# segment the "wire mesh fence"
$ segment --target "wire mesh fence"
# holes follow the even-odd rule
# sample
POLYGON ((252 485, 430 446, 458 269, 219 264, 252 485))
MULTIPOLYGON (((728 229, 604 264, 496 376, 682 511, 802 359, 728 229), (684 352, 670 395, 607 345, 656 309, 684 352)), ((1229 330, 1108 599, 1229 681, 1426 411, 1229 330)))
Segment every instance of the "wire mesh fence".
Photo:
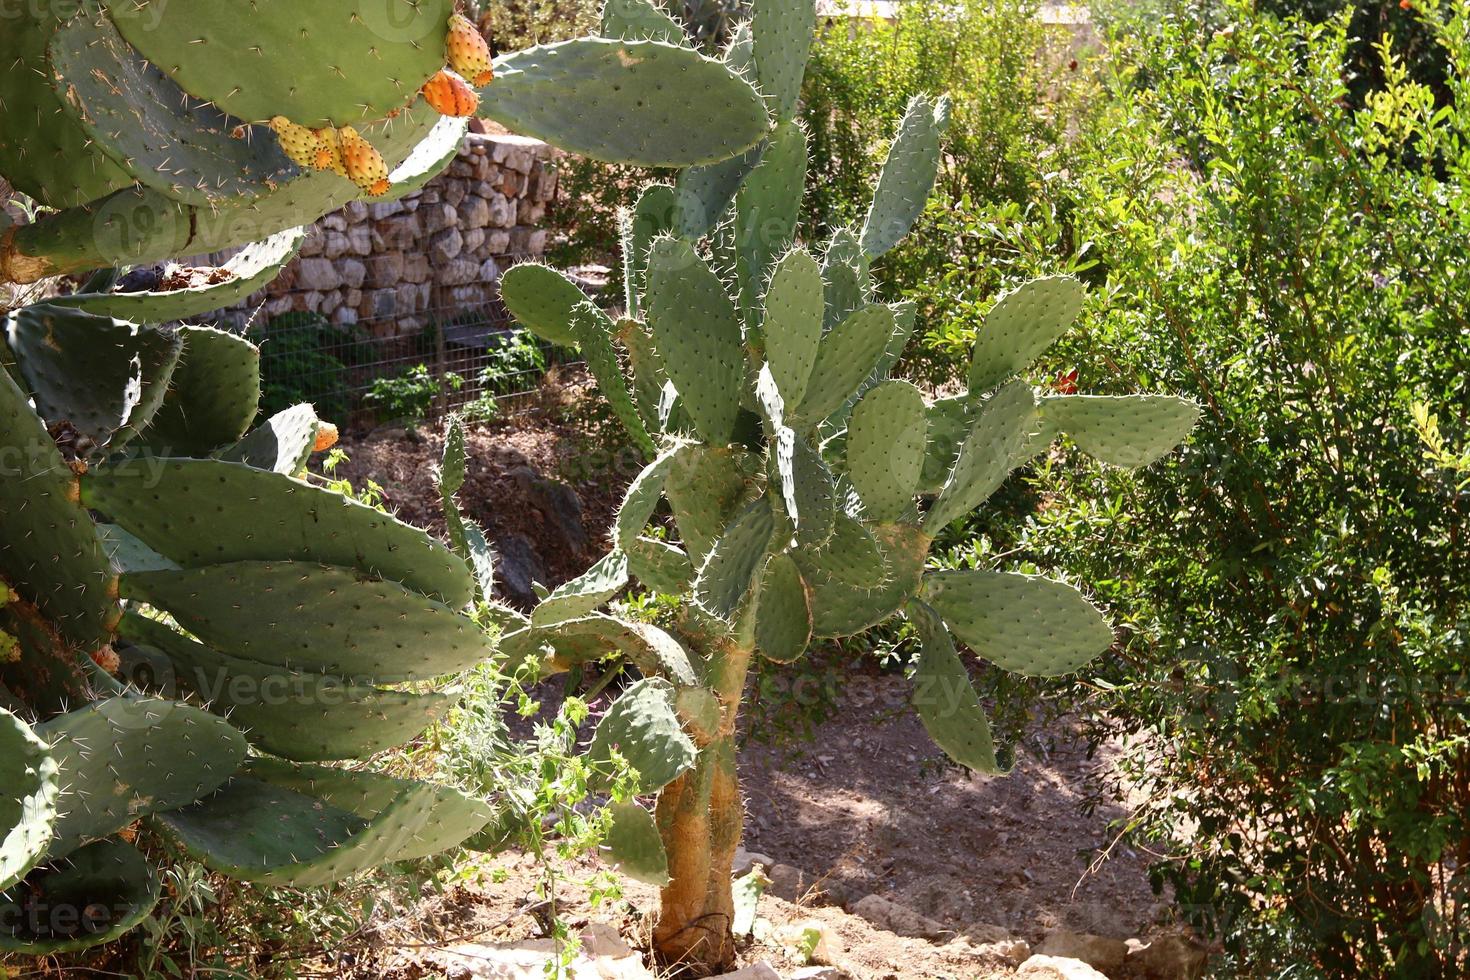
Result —
POLYGON ((530 407, 548 369, 580 361, 573 351, 552 346, 519 327, 499 303, 476 309, 449 306, 417 312, 406 331, 402 317, 365 318, 352 325, 335 324, 317 313, 289 313, 253 320, 244 332, 261 350, 262 408, 266 415, 301 402, 311 402, 322 416, 361 430, 385 424, 431 420, 455 410, 484 418, 516 414, 530 407))

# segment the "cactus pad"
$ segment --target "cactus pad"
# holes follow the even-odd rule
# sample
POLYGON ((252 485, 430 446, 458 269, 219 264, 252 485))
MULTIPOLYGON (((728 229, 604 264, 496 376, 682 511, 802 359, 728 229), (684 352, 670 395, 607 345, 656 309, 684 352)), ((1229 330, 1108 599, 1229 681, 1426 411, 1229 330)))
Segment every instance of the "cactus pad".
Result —
POLYGON ((692 561, 683 550, 662 540, 646 537, 639 537, 626 545, 630 573, 649 589, 668 594, 677 594, 688 589, 692 583, 695 573, 692 561))
POLYGON ((962 444, 942 491, 925 518, 925 528, 936 532, 947 524, 983 503, 1004 482, 1021 450, 1027 446, 1040 425, 1034 391, 1024 381, 1015 381, 998 391, 980 410, 962 444))
POLYGON ((145 437, 151 450, 160 455, 202 455, 236 441, 244 434, 257 413, 260 396, 260 353, 254 345, 233 334, 207 327, 183 327, 179 331, 185 345, 162 406, 156 411, 145 437))
POLYGON ((398 583, 458 609, 473 599, 473 583, 466 562, 426 533, 341 494, 281 474, 223 460, 185 459, 140 459, 99 468, 83 479, 83 500, 169 558, 186 567, 252 560, 297 560, 349 567, 398 583))
POLYGON ((1069 276, 1054 276, 1029 281, 1002 295, 989 312, 977 332, 968 379, 968 387, 972 393, 979 394, 1026 368, 1047 348, 1068 330, 1085 303, 1086 289, 1078 280, 1069 276))
POLYGON ((765 0, 752 5, 752 18, 750 24, 753 63, 760 90, 768 98, 772 112, 778 121, 790 120, 795 114, 810 49, 815 34, 816 6, 811 0, 765 0))
POLYGON ((321 423, 312 405, 303 403, 278 412, 253 430, 241 440, 218 455, 224 461, 242 463, 253 468, 287 476, 296 475, 303 471, 313 450, 321 423))
POLYGON ((747 494, 745 453, 736 449, 718 449, 697 445, 684 445, 677 451, 666 481, 665 489, 683 545, 693 561, 700 565, 747 494))
POLYGON ((45 743, 22 720, 0 708, 0 787, 0 832, 0 889, 6 888, 29 872, 43 857, 52 838, 58 791, 58 768, 45 743))
POLYGON ((660 889, 669 883, 668 857, 653 816, 647 809, 632 801, 610 803, 609 808, 612 818, 604 846, 607 860, 629 877, 660 889))
POLYGON ((579 339, 572 327, 573 311, 589 297, 582 290, 558 271, 539 263, 524 262, 513 266, 502 276, 500 286, 502 299, 520 324, 545 340, 560 346, 575 347, 579 339))
POLYGON ((766 285, 772 264, 790 245, 795 236, 807 170, 807 136, 799 123, 784 122, 769 141, 759 163, 743 182, 736 199, 736 218, 737 274, 744 306, 753 309, 766 285))
POLYGON ((506 635, 502 642, 502 651, 510 655, 513 663, 521 661, 531 655, 551 651, 549 667, 553 670, 565 670, 576 664, 599 660, 613 651, 621 652, 647 677, 663 677, 679 685, 695 684, 695 673, 687 652, 681 644, 665 631, 654 626, 595 613, 587 617, 560 622, 547 626, 533 626, 506 635))
POLYGON ((140 322, 164 322, 192 317, 230 306, 266 286, 297 253, 305 238, 305 228, 290 228, 245 248, 220 267, 228 276, 220 283, 154 292, 84 293, 48 300, 49 305, 75 307, 95 314, 140 322))
POLYGON ((895 327, 893 311, 886 306, 874 304, 859 308, 841 321, 823 338, 815 359, 804 397, 797 412, 803 420, 815 424, 839 409, 869 376, 882 356, 895 327))
POLYGON ((949 100, 946 95, 934 100, 921 93, 911 99, 886 159, 861 235, 863 251, 871 258, 884 254, 905 236, 923 210, 937 173, 941 151, 940 142, 948 123, 949 100))
POLYGON ((694 597, 703 609, 718 617, 728 619, 740 605, 751 588, 752 582, 770 543, 773 529, 773 516, 769 499, 763 496, 751 503, 727 525, 725 532, 715 543, 701 567, 694 585, 694 597))
POLYGON ((157 412, 180 357, 181 343, 174 333, 72 310, 40 305, 20 309, 7 316, 5 340, 15 357, 19 372, 34 396, 38 414, 50 424, 68 423, 98 449, 119 448, 157 412))
POLYGON ((793 554, 810 588, 814 635, 820 637, 837 637, 854 635, 888 619, 911 597, 918 592, 930 540, 922 531, 912 525, 900 523, 880 526, 873 531, 884 559, 885 577, 877 588, 866 589, 849 585, 807 561, 807 553, 799 551, 793 554))
POLYGON ((711 444, 724 445, 733 439, 746 369, 739 316, 718 277, 688 243, 678 239, 662 238, 653 241, 649 252, 647 312, 655 343, 669 376, 701 435, 711 444))
POLYGON ((766 145, 763 141, 741 153, 721 162, 705 166, 692 167, 681 171, 675 186, 678 206, 677 234, 689 241, 698 241, 712 231, 735 197, 744 180, 761 159, 766 145))
POLYGON ((586 38, 530 48, 496 59, 496 80, 481 90, 482 114, 519 133, 540 138, 568 151, 608 162, 667 167, 706 164, 724 160, 755 144, 766 132, 768 121, 763 101, 752 86, 721 63, 682 46, 660 42, 586 38))
POLYGON ((907 512, 912 505, 924 461, 926 445, 925 401, 917 388, 904 381, 887 381, 870 390, 854 408, 849 427, 846 458, 847 472, 863 502, 865 515, 872 520, 883 521, 895 520, 907 512))
POLYGON ((777 388, 786 404, 799 405, 804 396, 821 340, 824 303, 820 265, 806 251, 793 250, 780 259, 773 270, 765 297, 763 331, 768 366, 777 388))
POLYGON ((53 719, 38 727, 36 733, 49 742, 59 771, 60 790, 54 840, 47 854, 53 859, 64 857, 88 841, 122 830, 146 813, 188 805, 226 782, 238 768, 246 753, 246 739, 223 719, 185 704, 154 698, 109 698, 53 719))
POLYGON ((121 841, 98 841, 73 852, 65 861, 35 871, 25 882, 0 895, 0 950, 31 956, 47 956, 79 951, 117 939, 143 922, 158 902, 162 883, 139 851, 121 841))
POLYGON ((697 754, 694 743, 683 730, 676 710, 674 686, 661 678, 647 678, 632 685, 613 703, 597 726, 586 753, 587 762, 601 769, 604 778, 610 771, 607 767, 615 749, 639 774, 641 792, 657 791, 694 766, 697 754))
POLYGON ((123 577, 123 594, 171 612, 182 626, 210 646, 239 658, 305 671, 315 671, 384 682, 427 679, 465 669, 492 654, 487 640, 474 623, 449 607, 390 582, 367 578, 355 570, 306 562, 241 561, 182 570, 132 573, 123 577))
POLYGON ((168 73, 184 90, 239 118, 258 122, 279 114, 308 127, 349 124, 379 118, 411 101, 424 83, 444 66, 450 0, 332 0, 304 5, 291 0, 104 0, 119 31, 142 55, 168 73))
POLYGON ((626 556, 617 549, 606 555, 580 576, 561 585, 542 601, 533 613, 531 621, 534 625, 543 626, 584 616, 609 600, 628 584, 628 569, 626 556))
POLYGON ((585 300, 573 309, 570 328, 580 343, 580 347, 589 369, 596 380, 598 389, 638 449, 648 458, 657 454, 657 448, 646 427, 630 392, 612 338, 616 328, 610 318, 590 300, 585 300))
POLYGON ((791 663, 800 658, 809 645, 812 633, 812 616, 807 589, 796 564, 788 554, 773 556, 764 569, 759 584, 756 626, 756 647, 767 659, 780 663, 791 663))
POLYGON ((924 577, 922 596, 943 618, 958 637, 979 655, 1005 669, 1028 676, 1054 676, 1072 672, 1106 652, 1115 639, 1106 618, 1073 587, 1042 577, 986 570, 932 572, 924 577))
POLYGON ((1103 462, 1122 467, 1145 467, 1168 453, 1186 437, 1199 417, 1199 406, 1189 399, 1166 395, 1096 396, 1050 396, 1042 401, 1043 418, 1071 437, 1079 448, 1103 462))
POLYGON ((626 40, 654 40, 676 45, 687 45, 683 27, 651 0, 605 0, 601 14, 600 32, 605 37, 626 40))
POLYGON ((998 759, 987 717, 968 674, 939 615, 922 602, 914 600, 906 608, 906 614, 919 636, 921 648, 912 679, 914 687, 912 702, 931 738, 952 760, 978 773, 1002 774, 1007 770, 998 759))
POLYGON ((658 457, 644 468, 629 486, 617 515, 614 533, 616 544, 622 548, 638 537, 651 519, 662 497, 666 480, 672 467, 677 450, 669 450, 658 457))

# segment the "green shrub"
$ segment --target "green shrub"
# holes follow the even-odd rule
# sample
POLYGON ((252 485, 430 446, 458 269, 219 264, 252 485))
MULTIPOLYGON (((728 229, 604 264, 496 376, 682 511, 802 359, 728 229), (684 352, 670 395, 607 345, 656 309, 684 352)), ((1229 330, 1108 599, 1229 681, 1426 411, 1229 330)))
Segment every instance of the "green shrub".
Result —
MULTIPOLYGON (((1133 829, 1169 855, 1157 868, 1188 917, 1226 940, 1229 975, 1455 976, 1467 971, 1467 869, 1470 865, 1470 725, 1466 725, 1469 495, 1453 465, 1470 416, 1469 254, 1470 4, 1424 14, 1456 71, 1444 106, 1382 50, 1384 86, 1355 105, 1340 68, 1352 43, 1343 20, 1324 27, 1230 8, 1220 32, 1181 12, 1116 36, 1115 102, 1078 139, 1025 234, 1012 221, 976 229, 985 249, 1012 249, 1017 278, 1088 243, 1096 306, 1072 344, 1061 346, 1045 374, 1076 367, 1084 389, 1164 388, 1192 395, 1206 411, 1182 454, 1141 473, 1118 473, 1057 456, 1038 465, 1027 494, 969 529, 1090 582, 1129 626, 1120 653, 1076 690, 1100 716, 1103 734, 1145 735, 1124 765, 1145 799, 1133 829), (1441 452, 1421 437, 1428 414, 1437 416, 1441 452), (1107 561, 1118 553, 1136 556, 1124 571, 1107 561)), ((949 325, 956 339, 974 329, 970 319, 949 325)))
POLYGON ((349 368, 364 361, 370 346, 357 334, 332 325, 325 319, 312 313, 289 313, 272 318, 261 336, 256 339, 261 349, 261 413, 267 417, 298 403, 311 403, 322 418, 345 420, 352 407, 349 392, 349 368))

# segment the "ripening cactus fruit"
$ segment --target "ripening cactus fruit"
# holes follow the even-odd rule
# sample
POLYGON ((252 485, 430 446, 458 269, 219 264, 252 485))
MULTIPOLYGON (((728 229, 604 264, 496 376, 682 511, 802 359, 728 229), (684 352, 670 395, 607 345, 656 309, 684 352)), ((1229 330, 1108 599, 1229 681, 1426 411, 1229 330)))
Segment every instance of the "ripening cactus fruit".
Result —
POLYGON ((299 166, 306 168, 324 169, 319 156, 322 148, 319 132, 292 122, 284 116, 277 115, 271 118, 268 125, 276 135, 282 150, 286 156, 299 166))
POLYGON ((385 160, 379 151, 352 127, 344 126, 337 130, 342 163, 347 177, 370 196, 382 196, 390 189, 389 173, 385 160))
POLYGON ((436 110, 445 116, 458 117, 466 117, 473 116, 478 108, 480 100, 478 93, 456 72, 447 69, 439 72, 424 85, 423 93, 427 102, 436 110))
POLYGON ((446 58, 451 68, 477 87, 487 85, 493 78, 493 62, 488 44, 476 25, 463 15, 455 14, 450 18, 449 29, 446 40, 446 58))

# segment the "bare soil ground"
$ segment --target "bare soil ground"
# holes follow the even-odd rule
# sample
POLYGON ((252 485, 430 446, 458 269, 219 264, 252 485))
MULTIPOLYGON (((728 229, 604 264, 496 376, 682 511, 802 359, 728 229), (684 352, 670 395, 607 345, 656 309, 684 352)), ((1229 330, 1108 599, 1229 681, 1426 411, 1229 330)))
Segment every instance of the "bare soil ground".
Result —
MULTIPOLYGON (((831 696, 838 710, 817 725, 811 741, 747 742, 741 762, 747 809, 746 847, 786 867, 759 910, 776 927, 814 919, 826 925, 844 947, 838 961, 858 978, 977 978, 1009 975, 1009 969, 981 956, 975 947, 1004 933, 1035 943, 1056 927, 1120 938, 1145 935, 1166 909, 1148 886, 1146 857, 1113 843, 1111 822, 1125 815, 1123 805, 1096 800, 1099 771, 1109 769, 1112 751, 1088 759, 1082 741, 1063 723, 1026 740, 1012 775, 981 778, 947 765, 907 706, 904 681, 873 666, 849 670, 831 696), (929 937, 899 937, 842 908, 870 894, 881 895, 933 921, 929 937)), ((590 545, 582 553, 550 550, 546 556, 552 586, 583 571, 606 547, 605 531, 638 464, 586 440, 582 422, 572 422, 585 389, 574 374, 541 394, 528 413, 474 429, 468 440, 472 461, 461 505, 496 537, 514 531, 545 543, 547 515, 531 506, 508 471, 524 465, 571 483, 581 497, 590 545)), ((438 976, 430 950, 460 941, 492 942, 538 936, 542 927, 528 910, 539 871, 531 857, 513 854, 467 869, 464 883, 387 923, 355 976, 438 976)), ((435 479, 443 426, 428 425, 416 432, 393 430, 343 440, 350 459, 336 475, 382 484, 388 505, 409 522, 442 530, 435 479)), ((567 880, 561 913, 574 927, 592 919, 615 922, 636 946, 658 902, 653 890, 634 883, 625 892, 626 905, 594 908, 576 879, 591 877, 595 861, 560 869, 567 880)), ((797 965, 777 946, 757 944, 745 952, 747 961, 768 960, 778 967, 797 965)))

